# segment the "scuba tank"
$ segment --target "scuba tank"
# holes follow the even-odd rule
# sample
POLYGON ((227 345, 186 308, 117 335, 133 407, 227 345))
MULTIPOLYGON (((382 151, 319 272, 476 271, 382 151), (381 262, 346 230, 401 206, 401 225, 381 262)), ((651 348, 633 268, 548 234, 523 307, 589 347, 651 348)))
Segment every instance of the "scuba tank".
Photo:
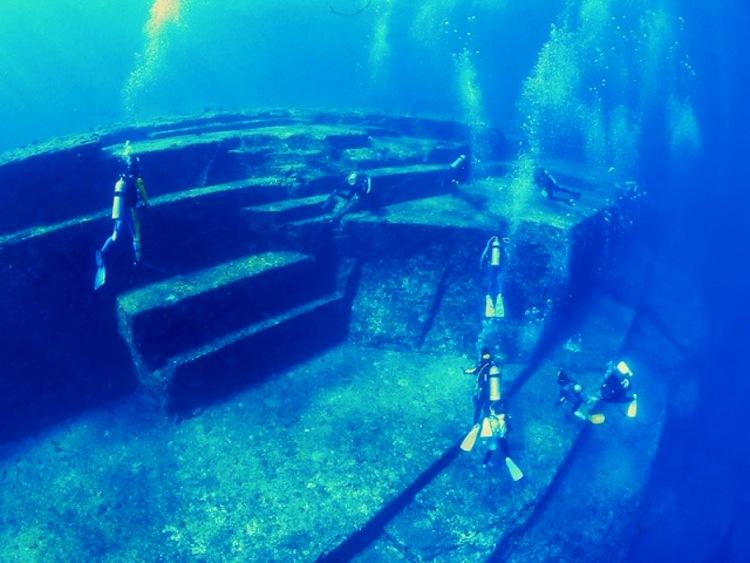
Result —
POLYGON ((500 241, 498 237, 493 237, 491 244, 490 257, 490 265, 494 267, 499 267, 501 264, 501 248, 500 241))
POLYGON ((489 377, 488 381, 489 389, 489 401, 499 401, 501 397, 501 388, 500 371, 498 367, 493 365, 490 369, 489 377))
POLYGON ((449 166, 452 170, 459 170, 466 162, 467 158, 465 154, 462 154, 454 160, 449 166))
POLYGON ((124 176, 121 176, 117 181, 115 185, 111 216, 113 220, 120 219, 124 214, 127 202, 125 200, 127 197, 127 185, 124 176))

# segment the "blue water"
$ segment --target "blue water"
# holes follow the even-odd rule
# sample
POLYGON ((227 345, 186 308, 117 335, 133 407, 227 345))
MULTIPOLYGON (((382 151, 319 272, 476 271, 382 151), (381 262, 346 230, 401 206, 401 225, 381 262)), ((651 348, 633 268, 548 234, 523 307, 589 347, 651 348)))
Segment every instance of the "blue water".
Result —
POLYGON ((0 151, 54 138, 157 117, 231 108, 286 108, 365 109, 396 113, 439 115, 467 122, 479 132, 488 124, 499 125, 519 140, 519 154, 577 158, 593 167, 640 179, 649 188, 671 269, 695 280, 703 306, 709 347, 694 351, 690 376, 700 374, 698 409, 668 422, 642 511, 643 528, 634 545, 622 547, 639 560, 716 560, 729 555, 725 540, 733 529, 748 529, 750 448, 743 409, 750 388, 746 374, 750 273, 748 205, 748 105, 749 11, 744 1, 692 2, 685 0, 271 0, 158 0, 3 0, 0 4, 0 151), (662 501, 667 494, 677 499, 665 514, 662 501), (715 529, 705 526, 705 518, 721 521, 715 529))

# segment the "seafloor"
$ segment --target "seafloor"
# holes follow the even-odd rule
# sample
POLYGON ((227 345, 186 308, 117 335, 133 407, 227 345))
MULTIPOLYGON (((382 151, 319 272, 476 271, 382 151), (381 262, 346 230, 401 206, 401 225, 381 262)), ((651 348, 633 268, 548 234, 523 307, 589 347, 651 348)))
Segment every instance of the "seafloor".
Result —
POLYGON ((520 190, 512 140, 495 131, 484 131, 482 159, 469 151, 470 131, 459 125, 434 119, 276 111, 217 115, 134 127, 8 155, 0 164, 0 274, 7 294, 0 311, 3 363, 0 480, 0 559, 4 561, 106 560, 369 561, 592 561, 625 559, 622 547, 636 534, 638 505, 659 440, 670 392, 682 398, 679 408, 690 410, 690 393, 671 384, 697 334, 688 329, 698 317, 689 287, 665 274, 651 241, 639 238, 638 225, 649 213, 642 200, 631 200, 611 178, 568 162, 541 162, 582 197, 576 206, 544 200, 532 186, 520 190), (141 158, 153 205, 143 219, 145 267, 132 269, 126 248, 112 260, 105 289, 93 292, 93 253, 112 229, 106 211, 125 138, 141 158), (503 393, 513 421, 508 444, 525 478, 513 483, 500 459, 483 469, 484 444, 465 454, 457 446, 471 424, 473 380, 461 371, 474 363, 478 344, 489 345, 503 366, 503 393), (572 416, 567 406, 557 407, 556 370, 563 366, 594 394, 607 361, 624 358, 635 369, 639 416, 627 419, 620 404, 606 406, 606 424, 594 427, 572 416), (483 318, 484 294, 477 258, 492 234, 509 237, 505 318, 483 318), (373 177, 373 196, 339 223, 319 210, 328 193, 353 168, 373 177), (457 177, 447 164, 466 153, 472 168, 457 177), (674 331, 666 327, 663 317, 691 319, 674 331))

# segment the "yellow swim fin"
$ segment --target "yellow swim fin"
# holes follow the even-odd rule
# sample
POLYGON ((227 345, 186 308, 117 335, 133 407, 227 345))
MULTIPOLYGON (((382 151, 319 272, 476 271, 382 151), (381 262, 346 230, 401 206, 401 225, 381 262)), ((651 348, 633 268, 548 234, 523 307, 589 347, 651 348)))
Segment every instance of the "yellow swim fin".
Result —
POLYGON ((505 315, 504 302, 502 294, 498 292, 496 299, 494 309, 494 316, 498 318, 503 318, 505 315))
POLYGON ((463 440, 460 445, 461 450, 468 452, 472 450, 476 442, 477 437, 479 433, 480 428, 480 424, 475 424, 470 430, 467 434, 463 440))
POLYGON ((505 463, 507 468, 511 476, 514 481, 518 481, 524 477, 524 475, 522 471, 515 463, 510 457, 505 457, 505 463))
POLYGON ((495 317, 495 306, 492 298, 490 295, 486 295, 485 304, 485 317, 490 318, 495 317))
POLYGON ((600 413, 595 413, 588 416, 589 423, 590 422, 595 425, 599 425, 604 423, 606 419, 604 414, 600 413))
POLYGON ((638 396, 634 395, 633 399, 630 403, 627 410, 627 416, 630 418, 634 418, 637 416, 638 408, 637 401, 637 397, 638 396))

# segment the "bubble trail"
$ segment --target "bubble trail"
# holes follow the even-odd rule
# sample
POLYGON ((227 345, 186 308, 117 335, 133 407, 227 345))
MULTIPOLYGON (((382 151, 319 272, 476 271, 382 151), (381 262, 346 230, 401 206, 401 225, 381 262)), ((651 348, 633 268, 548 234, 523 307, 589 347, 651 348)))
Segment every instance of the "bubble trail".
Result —
POLYGON ((169 27, 178 23, 183 6, 181 0, 155 0, 150 10, 149 18, 144 28, 146 39, 143 51, 138 55, 135 68, 131 72, 122 91, 123 106, 126 114, 131 115, 135 112, 136 99, 154 80, 163 62, 165 49, 168 43, 168 36, 169 27))
POLYGON ((373 38, 369 55, 369 62, 371 74, 370 79, 372 84, 379 84, 385 82, 387 78, 387 67, 391 54, 391 48, 389 40, 391 19, 392 19, 393 5, 392 0, 385 0, 382 6, 379 10, 373 34, 373 38))

